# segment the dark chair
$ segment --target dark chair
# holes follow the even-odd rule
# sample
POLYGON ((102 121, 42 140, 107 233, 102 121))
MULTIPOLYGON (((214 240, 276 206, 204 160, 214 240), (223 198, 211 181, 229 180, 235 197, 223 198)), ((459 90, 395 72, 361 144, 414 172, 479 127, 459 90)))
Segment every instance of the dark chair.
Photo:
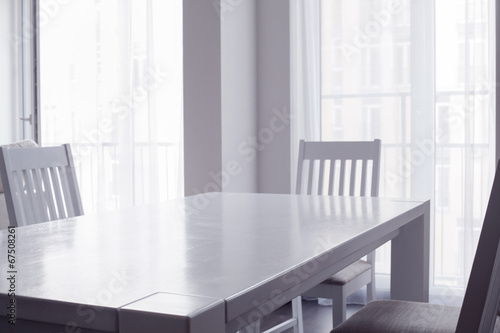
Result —
POLYGON ((366 333, 399 333, 404 332, 409 333, 418 332, 453 333, 500 332, 500 324, 496 322, 500 299, 500 167, 497 168, 480 237, 463 303, 461 308, 424 303, 390 300, 378 300, 369 303, 346 321, 331 331, 331 333, 349 333, 353 332, 366 333))

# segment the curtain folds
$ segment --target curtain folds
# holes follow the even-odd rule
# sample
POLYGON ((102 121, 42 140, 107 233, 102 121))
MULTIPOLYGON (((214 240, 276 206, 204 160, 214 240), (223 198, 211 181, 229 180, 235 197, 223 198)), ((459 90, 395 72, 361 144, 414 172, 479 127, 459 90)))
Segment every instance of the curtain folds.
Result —
MULTIPOLYGON (((416 199, 430 199, 432 204, 431 233, 431 300, 449 304, 460 304, 470 271, 488 197, 495 164, 495 63, 495 0, 401 0, 397 1, 329 0, 314 1, 296 0, 291 12, 292 32, 292 93, 295 111, 295 134, 292 138, 292 153, 301 138, 326 140, 382 140, 382 156, 380 196, 416 199)), ((382 281, 379 286, 384 289, 384 278, 390 269, 390 255, 386 248, 377 252, 377 271, 382 281)))
POLYGON ((45 146, 71 142, 78 174, 82 199, 87 213, 115 209, 170 199, 182 195, 182 127, 182 1, 142 0, 125 0, 98 1, 76 0, 54 7, 53 1, 40 0, 39 15, 46 18, 40 23, 40 65, 41 143, 45 146), (49 8, 58 15, 47 15, 49 8))
POLYGON ((310 141, 318 141, 321 137, 321 116, 320 109, 321 99, 319 94, 321 77, 321 70, 320 8, 320 0, 291 0, 291 11, 295 14, 291 16, 291 85, 291 112, 293 121, 291 136, 291 153, 292 167, 291 175, 292 193, 295 193, 297 167, 296 162, 298 158, 299 141, 302 139, 310 141))

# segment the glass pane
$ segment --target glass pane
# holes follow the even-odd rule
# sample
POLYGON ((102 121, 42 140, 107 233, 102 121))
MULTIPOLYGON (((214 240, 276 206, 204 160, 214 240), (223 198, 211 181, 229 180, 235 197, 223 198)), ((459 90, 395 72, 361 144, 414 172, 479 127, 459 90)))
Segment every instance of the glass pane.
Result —
MULTIPOLYGON (((432 259, 435 285, 465 287, 475 250, 489 191, 494 144, 493 107, 491 86, 493 69, 490 57, 493 39, 490 2, 486 0, 435 0, 435 27, 423 16, 420 21, 410 22, 410 18, 421 17, 410 12, 419 5, 409 0, 397 1, 398 7, 390 7, 396 2, 352 0, 322 0, 321 5, 321 120, 321 140, 372 140, 379 137, 382 142, 380 197, 415 197, 415 189, 427 183, 433 207, 433 238, 432 259), (435 110, 412 110, 411 104, 419 105, 413 94, 423 91, 434 82, 416 82, 415 77, 427 68, 417 68, 411 57, 426 53, 416 52, 425 46, 418 32, 425 28, 435 37, 435 57, 427 62, 435 65, 435 88, 431 93, 435 98, 435 110), (420 172, 420 167, 431 159, 433 165, 425 172, 420 172)), ((389 272, 386 252, 377 256, 382 267, 378 272, 389 272)))
POLYGON ((119 0, 94 1, 76 0, 62 4, 48 0, 41 0, 39 8, 41 20, 40 33, 40 63, 41 137, 43 145, 55 145, 63 143, 71 143, 79 177, 80 189, 86 212, 116 208, 172 198, 178 195, 181 188, 179 173, 182 169, 180 164, 182 117, 182 1, 140 0, 123 1, 119 0))

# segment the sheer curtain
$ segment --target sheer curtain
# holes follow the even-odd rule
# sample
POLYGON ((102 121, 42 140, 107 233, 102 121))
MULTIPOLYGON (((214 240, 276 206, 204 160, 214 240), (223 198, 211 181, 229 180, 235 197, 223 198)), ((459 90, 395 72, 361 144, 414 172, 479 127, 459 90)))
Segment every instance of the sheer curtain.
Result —
POLYGON ((76 0, 63 3, 41 0, 39 8, 40 22, 40 71, 41 141, 42 145, 54 145, 68 142, 72 144, 73 153, 79 176, 80 189, 86 213, 148 203, 178 197, 182 190, 182 34, 182 1, 142 0, 76 0))
MULTIPOLYGON (((315 121, 319 129, 317 135, 323 140, 382 140, 381 196, 432 200, 431 254, 431 299, 436 302, 459 303, 468 278, 488 196, 495 162, 494 93, 494 0, 407 0, 393 1, 371 0, 320 0, 320 33, 294 27, 292 41, 320 39, 320 79, 313 89, 304 89, 298 93, 321 99, 320 107, 304 107, 303 113, 315 113, 306 119, 315 121)), ((377 277, 382 280, 389 271, 390 258, 387 249, 377 252, 377 277)), ((299 78, 298 73, 313 68, 311 59, 303 58, 292 65, 293 79, 299 78)), ((305 16, 295 5, 291 14, 293 24, 305 16)), ((292 139, 292 145, 304 136, 297 130, 292 139)), ((311 3, 307 0, 297 0, 304 7, 311 3)), ((295 124, 301 128, 300 117, 295 124)))
POLYGON ((292 162, 291 173, 291 185, 292 193, 295 193, 298 153, 300 139, 312 141, 319 141, 321 136, 320 127, 320 111, 321 97, 318 93, 320 89, 321 67, 320 8, 320 0, 311 0, 307 1, 297 0, 292 0, 290 5, 292 14, 291 19, 291 64, 292 68, 291 75, 291 112, 294 120, 292 125, 291 158, 292 162))

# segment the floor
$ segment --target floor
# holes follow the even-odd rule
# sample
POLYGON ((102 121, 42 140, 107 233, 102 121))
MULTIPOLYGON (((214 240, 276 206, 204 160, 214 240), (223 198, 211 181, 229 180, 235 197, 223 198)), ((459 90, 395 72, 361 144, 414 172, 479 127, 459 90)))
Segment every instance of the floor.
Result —
MULTIPOLYGON (((317 301, 310 301, 302 300, 302 306, 304 325, 304 333, 329 333, 332 328, 332 308, 329 306, 320 306, 317 301)), ((261 325, 261 330, 262 332, 271 327, 291 317, 291 304, 289 303, 264 318, 261 325)), ((347 310, 347 317, 348 317, 357 311, 362 306, 356 305, 348 305, 347 310)), ((285 333, 293 333, 293 329, 288 329, 285 333)))

